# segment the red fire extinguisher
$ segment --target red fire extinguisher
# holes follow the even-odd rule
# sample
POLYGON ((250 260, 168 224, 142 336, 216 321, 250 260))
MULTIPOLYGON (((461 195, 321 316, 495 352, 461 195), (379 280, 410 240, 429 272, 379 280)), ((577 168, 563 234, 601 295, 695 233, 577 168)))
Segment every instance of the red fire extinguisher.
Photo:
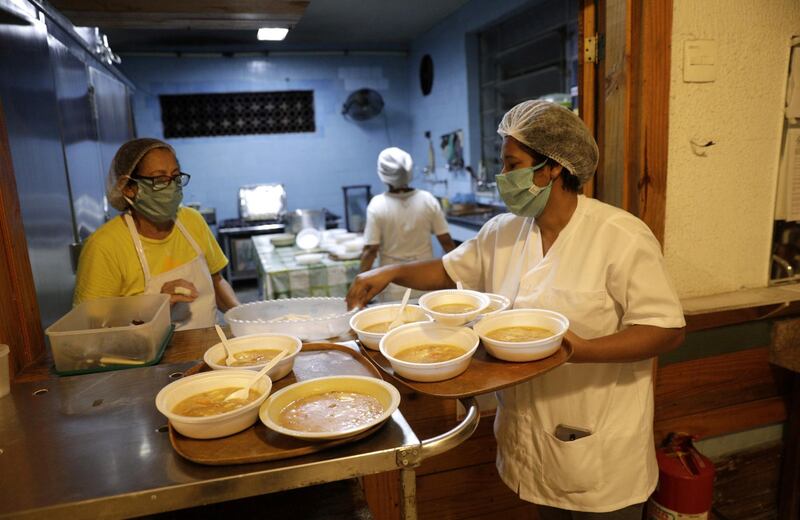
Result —
POLYGON ((648 501, 647 520, 706 520, 712 505, 715 470, 711 460, 699 453, 693 445, 693 437, 687 434, 670 433, 656 452, 657 461, 659 469, 659 481, 655 491, 648 501))

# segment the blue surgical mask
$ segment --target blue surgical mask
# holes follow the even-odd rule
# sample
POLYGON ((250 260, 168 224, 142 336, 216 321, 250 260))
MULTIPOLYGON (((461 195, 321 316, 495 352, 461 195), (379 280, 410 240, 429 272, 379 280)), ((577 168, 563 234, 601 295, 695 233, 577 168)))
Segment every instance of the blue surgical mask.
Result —
POLYGON ((170 182, 168 186, 160 190, 154 190, 151 184, 147 182, 141 182, 136 179, 130 179, 138 184, 138 190, 134 200, 126 199, 131 205, 135 209, 147 219, 157 224, 163 224, 175 220, 183 197, 182 188, 174 182, 170 182))
POLYGON ((544 187, 537 186, 533 181, 534 173, 546 164, 546 159, 536 166, 517 169, 497 176, 496 180, 499 193, 511 213, 524 217, 539 217, 544 209, 549 198, 552 186, 552 180, 544 187))

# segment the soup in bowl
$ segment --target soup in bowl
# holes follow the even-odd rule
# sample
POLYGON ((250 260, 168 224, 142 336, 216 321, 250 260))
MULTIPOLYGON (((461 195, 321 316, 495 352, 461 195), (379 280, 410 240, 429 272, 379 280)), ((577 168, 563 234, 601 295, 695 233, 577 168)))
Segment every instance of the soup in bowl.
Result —
POLYGON ((473 330, 463 327, 446 326, 437 322, 406 324, 389 332, 380 342, 380 351, 389 361, 395 373, 410 380, 425 382, 441 381, 457 376, 466 370, 479 344, 479 338, 473 330))
POLYGON ((514 309, 488 315, 475 324, 473 328, 480 338, 488 353, 496 358, 508 361, 533 361, 550 356, 560 348, 562 339, 569 327, 569 321, 563 314, 543 309, 514 309))
POLYGON ((456 326, 465 324, 477 317, 484 309, 490 305, 490 298, 485 294, 475 291, 459 289, 449 289, 430 292, 423 295, 419 300, 419 306, 436 321, 445 325, 456 326))
MULTIPOLYGON (((378 350, 380 341, 387 332, 388 325, 395 319, 401 304, 387 304, 364 309, 355 314, 350 321, 350 326, 356 333, 362 344, 369 349, 378 350)), ((419 306, 408 304, 405 309, 403 315, 403 323, 429 322, 433 320, 419 306)))
POLYGON ((272 333, 265 333, 238 337, 227 340, 232 354, 237 360, 233 366, 228 366, 226 362, 227 356, 222 343, 218 343, 209 348, 204 355, 204 360, 208 366, 215 370, 245 369, 258 371, 281 351, 286 351, 285 357, 266 374, 274 381, 283 378, 292 371, 295 359, 302 347, 302 342, 298 337, 286 334, 272 333))
POLYGON ((242 388, 251 383, 255 375, 252 371, 244 369, 230 369, 232 370, 203 372, 182 378, 167 385, 158 393, 155 400, 157 409, 168 418, 173 428, 178 432, 188 437, 200 439, 219 438, 239 432, 254 424, 258 416, 258 409, 267 398, 272 387, 272 380, 267 376, 262 377, 252 390, 247 400, 224 403, 225 397, 234 391, 242 388))
POLYGON ((265 426, 279 433, 306 440, 321 440, 343 438, 359 434, 385 421, 397 408, 400 402, 400 393, 392 385, 376 378, 360 376, 328 376, 296 383, 276 392, 261 406, 260 417, 265 426))

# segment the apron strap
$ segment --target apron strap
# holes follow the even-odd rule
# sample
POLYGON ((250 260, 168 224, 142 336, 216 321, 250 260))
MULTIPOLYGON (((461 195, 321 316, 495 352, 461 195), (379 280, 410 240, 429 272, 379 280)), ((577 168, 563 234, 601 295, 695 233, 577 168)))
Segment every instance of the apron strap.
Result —
POLYGON ((505 276, 501 287, 499 293, 509 298, 512 308, 518 295, 521 281, 523 266, 526 261, 528 244, 530 241, 530 235, 534 219, 529 217, 524 224, 517 240, 515 244, 521 244, 521 250, 518 254, 513 251, 510 256, 508 265, 506 269, 507 276, 505 276))
POLYGON ((151 279, 151 275, 142 244, 139 235, 132 218, 129 213, 124 213, 123 218, 130 232, 137 255, 144 274, 145 282, 146 287, 151 279))
POLYGON ((176 218, 175 222, 177 227, 182 233, 196 253, 200 257, 205 256, 202 250, 192 236, 186 229, 179 219, 176 218))

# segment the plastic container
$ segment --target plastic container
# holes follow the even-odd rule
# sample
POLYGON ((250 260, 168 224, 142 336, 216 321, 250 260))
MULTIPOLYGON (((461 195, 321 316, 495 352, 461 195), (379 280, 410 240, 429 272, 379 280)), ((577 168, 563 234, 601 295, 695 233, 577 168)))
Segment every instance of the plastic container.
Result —
POLYGON ((144 294, 135 296, 99 299, 83 302, 46 329, 52 350, 57 372, 66 372, 113 365, 142 366, 154 359, 157 355, 165 337, 171 330, 169 296, 164 294, 144 294))
POLYGON ((459 289, 446 289, 430 292, 425 294, 419 298, 419 305, 436 321, 448 326, 458 326, 466 324, 476 318, 484 309, 490 305, 491 301, 488 295, 476 291, 459 289), (432 309, 438 306, 449 304, 463 304, 471 306, 473 310, 463 313, 446 313, 438 312, 432 309))
MULTIPOLYGON (((374 350, 378 350, 380 341, 387 333, 369 332, 363 329, 384 322, 390 322, 394 320, 399 310, 401 304, 388 304, 364 309, 355 314, 350 320, 350 326, 356 333, 358 338, 365 347, 374 350)), ((433 320, 418 306, 414 305, 407 305, 404 310, 403 317, 404 324, 408 323, 423 322, 429 322, 433 320)))
POLYGON ((356 308, 348 311, 345 299, 333 297, 302 298, 271 300, 250 303, 234 307, 225 313, 224 319, 230 326, 232 334, 237 337, 254 334, 269 333, 287 334, 299 337, 302 341, 312 341, 339 337, 349 331, 349 318, 356 313, 356 308))

